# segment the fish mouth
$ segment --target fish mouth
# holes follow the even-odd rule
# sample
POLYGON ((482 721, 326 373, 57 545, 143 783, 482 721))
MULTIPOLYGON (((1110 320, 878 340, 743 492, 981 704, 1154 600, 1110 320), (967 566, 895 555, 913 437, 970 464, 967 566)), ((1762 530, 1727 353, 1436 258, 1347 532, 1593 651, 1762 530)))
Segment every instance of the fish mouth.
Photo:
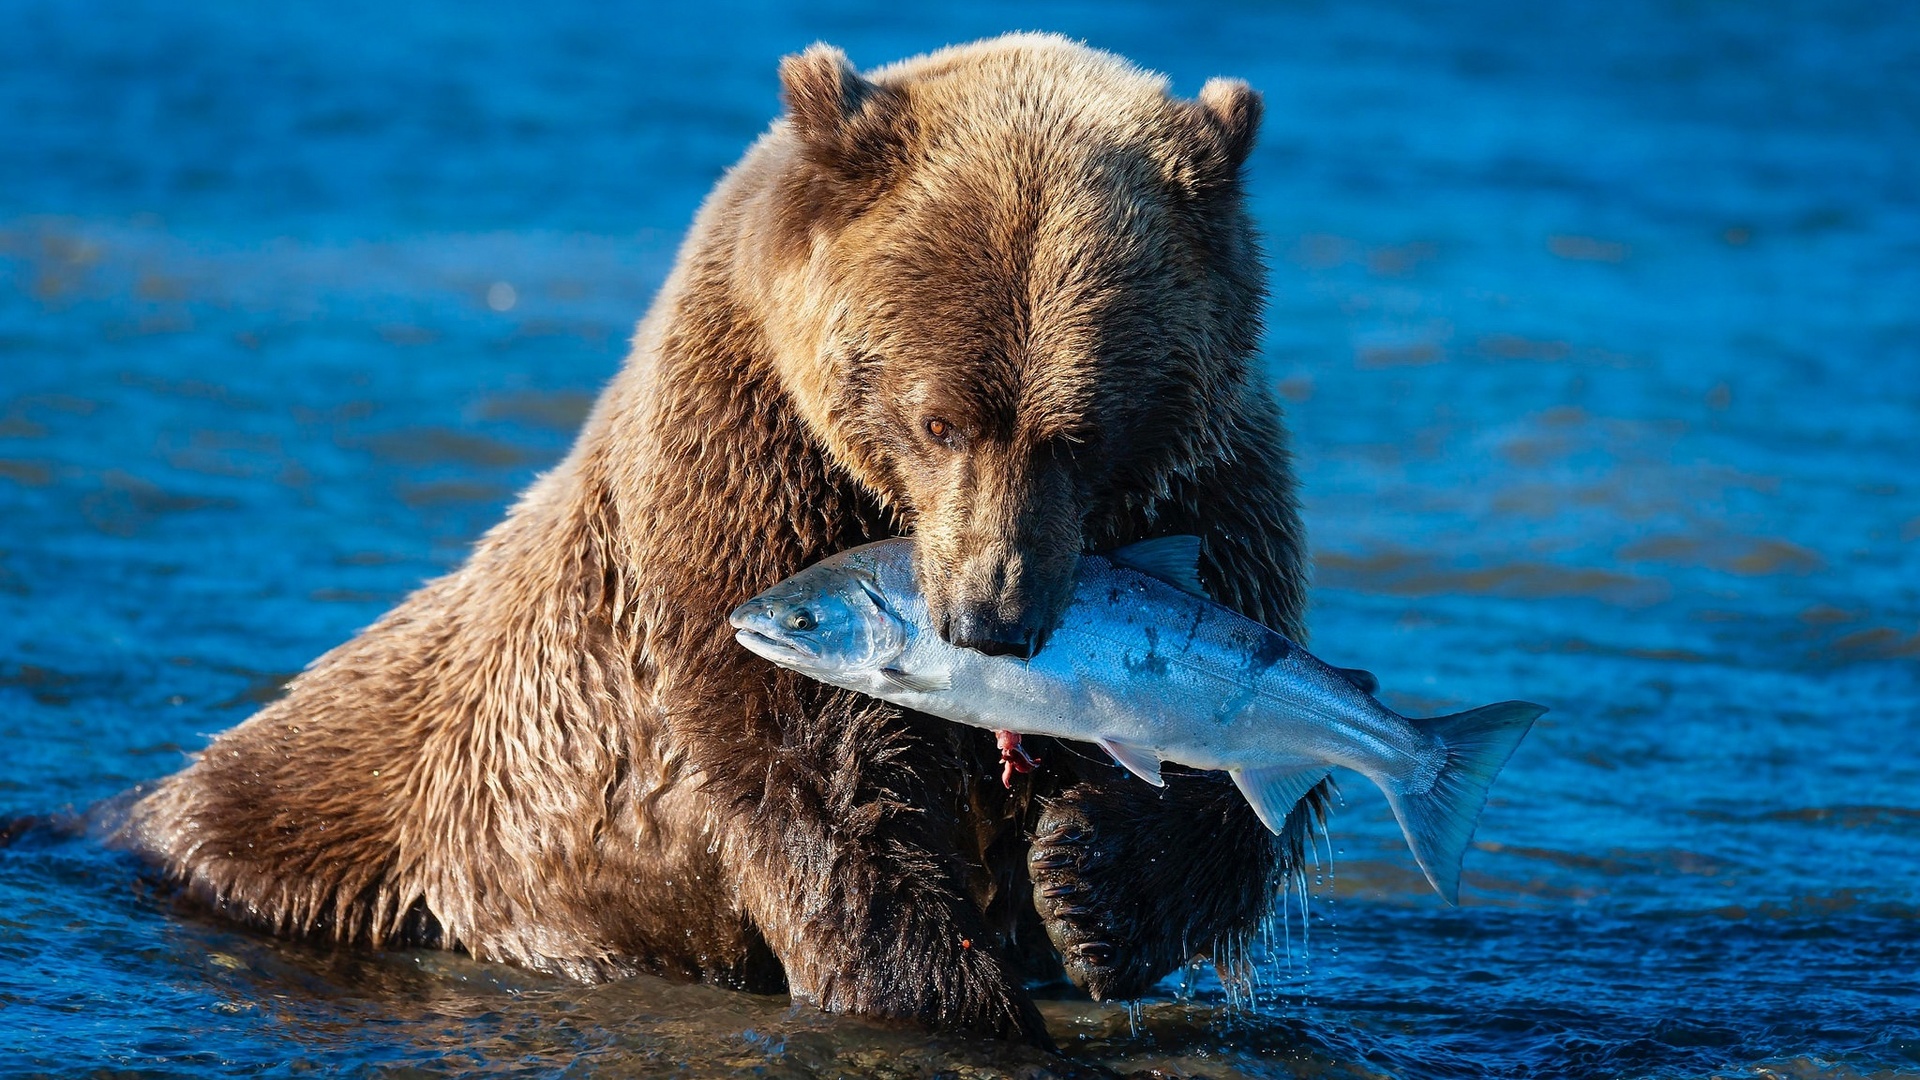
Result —
POLYGON ((737 642, 752 652, 776 663, 797 660, 811 660, 818 656, 817 652, 771 636, 749 627, 737 627, 735 637, 737 642))

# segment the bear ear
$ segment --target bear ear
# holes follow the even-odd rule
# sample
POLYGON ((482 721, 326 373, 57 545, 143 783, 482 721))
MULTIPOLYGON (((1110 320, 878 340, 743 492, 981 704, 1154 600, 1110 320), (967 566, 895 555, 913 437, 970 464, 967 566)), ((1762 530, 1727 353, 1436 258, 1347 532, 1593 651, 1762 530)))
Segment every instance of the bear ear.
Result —
POLYGON ((1263 112, 1262 97, 1243 80, 1215 78, 1208 81, 1200 91, 1198 102, 1207 124, 1218 162, 1231 173, 1238 173, 1250 153, 1263 112))
POLYGON ((818 42, 801 53, 783 58, 779 69, 789 121, 809 160, 849 177, 870 177, 885 168, 903 141, 904 105, 900 91, 874 83, 860 75, 840 49, 818 42))

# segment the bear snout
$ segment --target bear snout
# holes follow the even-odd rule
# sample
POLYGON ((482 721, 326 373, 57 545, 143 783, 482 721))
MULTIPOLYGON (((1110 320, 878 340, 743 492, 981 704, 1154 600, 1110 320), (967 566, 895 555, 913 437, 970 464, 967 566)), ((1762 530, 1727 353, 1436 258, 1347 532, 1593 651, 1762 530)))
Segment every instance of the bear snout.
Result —
POLYGON ((1002 549, 983 552, 966 561, 965 571, 949 582, 944 604, 936 602, 937 624, 943 638, 953 644, 994 656, 1009 655, 1025 659, 1035 655, 1062 614, 1071 591, 1078 556, 1070 551, 1063 556, 1034 558, 1019 551, 1002 549))
POLYGON ((1011 621, 1001 619, 977 607, 959 612, 949 623, 948 640, 953 644, 978 651, 991 656, 1011 655, 1021 659, 1029 659, 1038 651, 1041 633, 1025 620, 1011 621))

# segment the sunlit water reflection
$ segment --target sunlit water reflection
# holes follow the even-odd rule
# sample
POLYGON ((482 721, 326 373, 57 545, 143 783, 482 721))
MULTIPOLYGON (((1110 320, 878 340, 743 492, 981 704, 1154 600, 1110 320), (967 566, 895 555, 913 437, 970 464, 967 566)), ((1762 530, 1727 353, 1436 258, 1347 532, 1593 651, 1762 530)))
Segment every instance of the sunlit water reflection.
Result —
MULTIPOLYGON (((1520 695, 1554 705, 1496 785, 1455 910, 1426 892, 1376 792, 1350 781, 1305 903, 1229 986, 1207 969, 1172 978, 1135 1010, 1063 999, 1043 1004, 1066 1059, 795 1010, 785 1002, 646 979, 582 988, 449 954, 349 954, 266 940, 167 906, 128 860, 83 837, 33 831, 0 852, 0 1073, 197 1075, 342 1070, 395 1075, 993 1075, 1105 1069, 1224 1076, 1856 1076, 1920 1070, 1920 677, 1920 315, 1918 23, 1906 7, 1623 4, 1575 14, 1528 5, 1149 8, 1125 3, 1060 8, 1047 22, 1169 72, 1184 93, 1218 72, 1245 75, 1269 95, 1252 188, 1274 266, 1267 357, 1294 429, 1318 559, 1316 651, 1379 672, 1395 705, 1423 714, 1520 695)), ((662 275, 697 200, 773 113, 776 56, 826 37, 867 63, 1035 21, 1012 5, 872 16, 849 7, 608 15, 585 5, 338 5, 261 20, 230 6, 27 2, 0 46, 0 815, 78 809, 164 773, 421 580, 453 565, 521 485, 558 458, 662 275)))

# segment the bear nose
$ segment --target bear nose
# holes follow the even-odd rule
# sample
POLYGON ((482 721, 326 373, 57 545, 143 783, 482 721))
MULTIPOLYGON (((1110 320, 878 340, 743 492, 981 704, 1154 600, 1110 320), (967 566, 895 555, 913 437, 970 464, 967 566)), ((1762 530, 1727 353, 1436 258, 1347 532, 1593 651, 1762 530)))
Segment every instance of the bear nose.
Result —
POLYGON ((1037 628, 1028 625, 1023 621, 1005 621, 990 612, 976 608, 963 611, 950 621, 943 634, 951 644, 994 656, 1011 656, 1030 660, 1041 645, 1043 636, 1037 628))

